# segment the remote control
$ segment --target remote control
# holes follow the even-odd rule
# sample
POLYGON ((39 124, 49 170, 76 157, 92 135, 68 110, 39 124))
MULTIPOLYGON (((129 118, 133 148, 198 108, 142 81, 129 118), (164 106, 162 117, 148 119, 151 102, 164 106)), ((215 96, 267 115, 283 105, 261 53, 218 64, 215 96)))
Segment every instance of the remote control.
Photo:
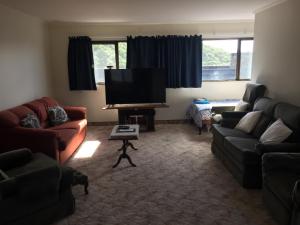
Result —
POLYGON ((119 124, 118 129, 129 129, 129 126, 124 125, 120 125, 119 124))

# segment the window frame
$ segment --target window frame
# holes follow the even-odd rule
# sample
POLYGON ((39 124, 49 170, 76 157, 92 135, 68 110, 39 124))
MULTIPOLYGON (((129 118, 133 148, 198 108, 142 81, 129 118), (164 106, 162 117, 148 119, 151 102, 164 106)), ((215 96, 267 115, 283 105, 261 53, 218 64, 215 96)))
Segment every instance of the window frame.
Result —
MULTIPOLYGON (((203 38, 203 41, 207 41, 224 40, 236 40, 238 41, 237 46, 237 55, 236 70, 236 74, 235 79, 231 80, 201 80, 204 82, 216 82, 233 81, 249 81, 252 79, 241 79, 240 76, 240 72, 241 64, 240 66, 241 60, 241 45, 242 41, 247 40, 253 40, 254 42, 254 37, 242 37, 236 38, 232 37, 230 38, 203 38)), ((202 50, 203 52, 203 49, 202 50)))

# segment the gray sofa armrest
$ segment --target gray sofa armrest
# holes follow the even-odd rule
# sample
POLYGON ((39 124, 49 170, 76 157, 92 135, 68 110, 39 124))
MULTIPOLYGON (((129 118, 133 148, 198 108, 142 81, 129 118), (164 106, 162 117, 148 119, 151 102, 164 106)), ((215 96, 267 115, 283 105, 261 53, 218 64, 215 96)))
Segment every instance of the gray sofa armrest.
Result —
POLYGON ((247 114, 247 112, 244 112, 232 111, 230 112, 223 112, 222 114, 222 118, 220 122, 220 123, 222 127, 233 128, 235 127, 243 116, 247 114))
POLYGON ((222 118, 220 122, 220 125, 223 127, 229 128, 233 129, 238 123, 240 120, 241 119, 228 119, 228 118, 226 119, 222 118))
POLYGON ((0 169, 5 171, 6 170, 20 166, 28 162, 32 159, 32 153, 29 149, 25 148, 21 149, 20 149, 7 152, 0 154, 0 169))
POLYGON ((264 144, 260 143, 256 145, 256 151, 261 155, 262 155, 266 153, 276 152, 291 153, 300 153, 300 143, 289 143, 271 144, 264 144))
POLYGON ((14 178, 5 177, 5 178, 0 181, 0 200, 6 199, 8 197, 12 195, 16 192, 16 183, 14 178))
POLYGON ((248 113, 248 112, 232 111, 228 112, 223 112, 222 114, 222 118, 225 119, 240 119, 248 113))
POLYGON ((267 153, 262 156, 262 164, 263 174, 267 174, 271 171, 286 171, 294 173, 300 173, 300 153, 267 153))

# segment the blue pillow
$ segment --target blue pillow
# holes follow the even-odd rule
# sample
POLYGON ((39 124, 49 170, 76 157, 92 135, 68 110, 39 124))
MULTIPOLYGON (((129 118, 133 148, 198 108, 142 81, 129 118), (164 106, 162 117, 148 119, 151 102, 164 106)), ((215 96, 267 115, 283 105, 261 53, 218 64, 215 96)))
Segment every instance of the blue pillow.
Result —
POLYGON ((200 99, 198 100, 194 100, 193 103, 196 104, 209 104, 209 101, 206 99, 200 99))

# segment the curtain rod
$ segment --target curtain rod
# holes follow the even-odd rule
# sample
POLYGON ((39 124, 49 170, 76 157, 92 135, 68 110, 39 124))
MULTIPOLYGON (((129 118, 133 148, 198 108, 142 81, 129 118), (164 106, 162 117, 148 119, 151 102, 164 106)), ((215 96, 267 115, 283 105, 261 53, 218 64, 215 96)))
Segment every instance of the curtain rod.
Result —
MULTIPOLYGON (((246 37, 253 36, 253 35, 250 31, 250 33, 245 32, 235 33, 221 33, 212 32, 208 33, 202 34, 202 38, 225 38, 232 37, 230 38, 246 37)), ((126 40, 128 36, 136 37, 137 36, 156 36, 158 35, 153 35, 145 34, 147 35, 140 34, 142 35, 138 34, 136 35, 132 35, 118 36, 90 36, 90 38, 94 41, 104 41, 121 40, 126 40)), ((197 34, 195 35, 199 35, 201 34, 197 34)), ((164 36, 163 34, 162 36, 164 36)))
POLYGON ((93 41, 102 40, 100 41, 104 41, 108 40, 106 41, 119 40, 125 40, 128 38, 125 36, 117 36, 119 37, 115 36, 108 37, 106 36, 107 37, 103 36, 90 36, 90 37, 93 41))

